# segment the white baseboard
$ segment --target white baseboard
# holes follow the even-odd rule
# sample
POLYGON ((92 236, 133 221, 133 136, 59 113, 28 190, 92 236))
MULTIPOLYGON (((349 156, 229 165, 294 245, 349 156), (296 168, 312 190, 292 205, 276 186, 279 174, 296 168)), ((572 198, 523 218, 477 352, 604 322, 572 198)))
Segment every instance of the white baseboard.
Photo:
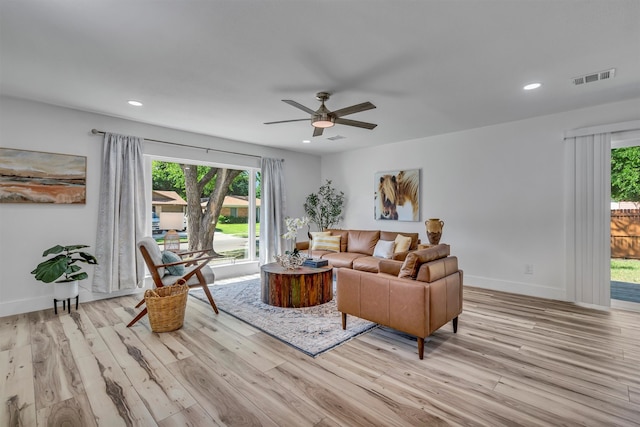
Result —
MULTIPOLYGON (((53 310, 53 286, 46 294, 32 298, 5 302, 0 302, 0 317, 49 309, 53 310)), ((79 287, 79 300, 80 304, 93 301, 110 298, 134 294, 143 294, 145 289, 152 288, 153 283, 150 277, 145 277, 144 287, 124 290, 108 293, 95 293, 90 290, 91 285, 88 280, 80 282, 79 287)), ((217 280, 259 273, 259 266, 258 262, 241 262, 236 264, 212 266, 217 280)), ((62 304, 59 304, 59 313, 62 309, 62 304)))
MULTIPOLYGON (((34 298, 17 300, 0 303, 0 317, 13 315, 48 309, 54 310, 52 287, 51 292, 34 298)), ((139 288, 123 290, 110 293, 92 293, 89 288, 90 284, 85 284, 81 282, 79 286, 79 302, 80 304, 92 301, 139 293, 143 293, 146 288, 139 288)), ((58 302, 58 312, 62 312, 62 304, 58 302)), ((71 302, 75 305, 75 297, 71 302)), ((151 286, 149 283, 147 286, 151 286)))
POLYGON ((611 302, 611 308, 622 309, 624 310, 640 312, 640 303, 636 303, 632 302, 618 300, 612 299, 611 302))
POLYGON ((567 301, 565 288, 553 288, 546 286, 536 284, 508 281, 464 274, 464 286, 475 287, 530 296, 563 301, 567 301))

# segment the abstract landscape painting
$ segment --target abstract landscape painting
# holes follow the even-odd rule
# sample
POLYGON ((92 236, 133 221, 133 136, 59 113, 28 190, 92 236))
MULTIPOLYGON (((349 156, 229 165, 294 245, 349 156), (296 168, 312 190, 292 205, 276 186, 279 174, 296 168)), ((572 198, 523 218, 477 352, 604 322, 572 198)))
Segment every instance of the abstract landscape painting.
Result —
POLYGON ((0 203, 44 203, 67 204, 84 204, 86 200, 86 157, 14 149, 0 148, 0 203))

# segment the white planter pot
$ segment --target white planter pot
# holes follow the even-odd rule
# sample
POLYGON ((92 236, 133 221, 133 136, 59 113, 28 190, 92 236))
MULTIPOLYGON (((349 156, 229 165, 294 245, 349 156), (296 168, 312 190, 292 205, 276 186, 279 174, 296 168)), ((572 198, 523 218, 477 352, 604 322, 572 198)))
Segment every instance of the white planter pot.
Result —
POLYGON ((54 283, 54 299, 59 300, 64 300, 74 298, 78 295, 78 280, 72 282, 54 283))

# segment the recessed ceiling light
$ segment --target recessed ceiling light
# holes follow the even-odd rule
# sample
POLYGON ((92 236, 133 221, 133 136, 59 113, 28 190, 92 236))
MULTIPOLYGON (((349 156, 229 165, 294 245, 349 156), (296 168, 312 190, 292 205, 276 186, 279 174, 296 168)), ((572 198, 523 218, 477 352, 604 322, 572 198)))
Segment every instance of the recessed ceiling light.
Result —
POLYGON ((128 103, 130 105, 139 107, 143 105, 142 102, 137 101, 133 100, 129 100, 128 103))
POLYGON ((306 144, 308 144, 312 141, 308 140, 303 140, 302 142, 306 144))
POLYGON ((529 91, 527 90, 532 90, 537 89, 541 87, 541 83, 535 82, 536 83, 531 83, 524 86, 523 89, 529 91))

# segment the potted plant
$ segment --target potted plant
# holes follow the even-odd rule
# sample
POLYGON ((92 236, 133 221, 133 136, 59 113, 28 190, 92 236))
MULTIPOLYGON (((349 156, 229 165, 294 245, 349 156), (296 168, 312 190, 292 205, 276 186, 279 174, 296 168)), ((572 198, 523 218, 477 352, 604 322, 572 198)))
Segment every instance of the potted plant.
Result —
POLYGON ((339 223, 342 218, 342 211, 344 203, 344 194, 341 190, 339 193, 332 187, 332 180, 326 180, 326 183, 320 187, 318 193, 313 193, 307 196, 304 206, 305 212, 309 219, 309 222, 316 224, 319 231, 323 231, 339 223))
POLYGON ((47 283, 54 282, 54 298, 60 300, 71 298, 78 295, 78 281, 83 280, 88 278, 88 276, 77 263, 98 264, 96 259, 93 255, 80 250, 89 246, 85 245, 75 245, 65 246, 57 245, 44 251, 43 256, 56 255, 40 263, 31 273, 35 275, 35 279, 47 283))

